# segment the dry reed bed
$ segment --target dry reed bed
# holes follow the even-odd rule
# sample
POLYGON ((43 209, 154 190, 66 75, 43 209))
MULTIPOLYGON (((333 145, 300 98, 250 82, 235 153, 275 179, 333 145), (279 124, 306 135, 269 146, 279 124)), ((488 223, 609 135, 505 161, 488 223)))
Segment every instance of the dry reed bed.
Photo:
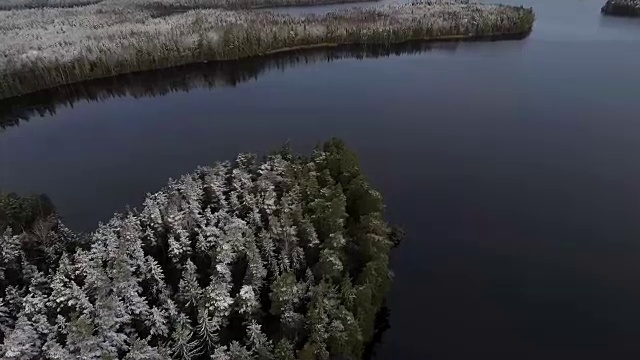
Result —
POLYGON ((602 7, 602 12, 608 15, 637 17, 640 17, 640 0, 608 0, 606 4, 602 7))
POLYGON ((94 5, 78 8, 25 10, 0 12, 0 91, 0 98, 6 98, 60 85, 120 74, 212 60, 232 60, 303 47, 328 46, 338 44, 374 44, 386 46, 411 40, 436 40, 446 38, 467 38, 527 33, 531 29, 534 19, 533 10, 517 7, 457 2, 418 2, 410 4, 396 4, 372 8, 355 8, 319 16, 311 15, 296 17, 265 12, 229 11, 213 9, 191 11, 173 16, 156 18, 151 10, 94 5))

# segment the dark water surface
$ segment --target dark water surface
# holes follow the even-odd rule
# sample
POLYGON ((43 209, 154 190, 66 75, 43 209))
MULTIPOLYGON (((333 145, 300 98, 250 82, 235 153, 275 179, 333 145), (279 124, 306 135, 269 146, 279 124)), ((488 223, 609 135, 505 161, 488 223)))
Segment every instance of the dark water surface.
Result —
POLYGON ((389 220, 406 227, 407 239, 394 255, 395 285, 390 297, 391 325, 377 351, 379 359, 638 359, 640 355, 640 29, 640 20, 601 18, 599 10, 604 0, 521 0, 524 5, 535 7, 538 19, 532 36, 524 41, 440 45, 424 52, 362 60, 351 57, 325 62, 326 55, 307 55, 265 63, 160 73, 112 81, 108 91, 97 86, 64 88, 53 94, 21 100, 20 106, 55 109, 55 114, 42 117, 8 103, 0 104, 6 121, 36 115, 0 131, 0 188, 21 193, 47 193, 73 229, 89 231, 128 204, 138 206, 146 193, 162 187, 168 179, 193 170, 197 166, 233 157, 238 152, 271 150, 287 141, 303 152, 331 136, 342 137, 358 154, 368 177, 387 199, 389 220), (54 103, 61 101, 74 102, 73 108, 54 103))

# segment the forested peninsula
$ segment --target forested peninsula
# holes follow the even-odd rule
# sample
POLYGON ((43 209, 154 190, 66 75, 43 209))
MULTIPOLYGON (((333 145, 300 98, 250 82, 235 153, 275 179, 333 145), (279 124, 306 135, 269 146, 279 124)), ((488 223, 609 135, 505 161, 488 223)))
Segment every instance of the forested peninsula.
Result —
POLYGON ((390 286, 389 253, 397 238, 384 220, 381 194, 371 188, 358 167, 357 159, 340 140, 330 140, 306 158, 285 149, 259 160, 252 154, 240 154, 235 161, 202 168, 169 183, 162 191, 148 195, 141 209, 118 214, 90 235, 78 235, 66 228, 43 196, 24 199, 6 194, 0 197, 3 232, 0 239, 0 354, 3 358, 38 359, 302 359, 359 359, 374 333, 374 321, 390 286))
MULTIPOLYGON (((0 38, 0 99, 27 94, 35 91, 91 79, 207 61, 233 60, 302 48, 335 46, 343 44, 388 46, 409 41, 458 40, 484 38, 500 38, 506 35, 524 35, 531 30, 534 19, 533 10, 521 7, 479 4, 461 0, 420 2, 348 9, 321 15, 292 16, 261 11, 235 11, 218 8, 201 9, 206 0, 185 2, 196 9, 184 12, 173 12, 158 8, 167 1, 150 2, 139 0, 107 0, 97 3, 80 0, 67 0, 89 5, 70 7, 49 7, 0 11, 0 38)), ((66 3, 61 0, 54 3, 66 3)))

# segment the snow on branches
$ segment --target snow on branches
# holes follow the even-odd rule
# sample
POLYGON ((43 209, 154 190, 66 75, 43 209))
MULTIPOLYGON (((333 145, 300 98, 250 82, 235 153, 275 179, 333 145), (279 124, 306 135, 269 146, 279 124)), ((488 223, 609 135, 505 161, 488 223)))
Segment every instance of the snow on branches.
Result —
POLYGON ((380 307, 390 280, 388 268, 389 230, 382 218, 381 196, 367 185, 353 156, 340 141, 333 140, 316 150, 311 158, 300 157, 283 150, 258 161, 255 155, 240 155, 235 162, 200 168, 194 173, 171 182, 161 191, 148 195, 141 210, 119 215, 97 228, 88 244, 62 253, 50 268, 37 267, 21 244, 21 236, 6 230, 0 239, 0 263, 4 276, 0 283, 0 322, 3 331, 0 357, 25 359, 50 358, 205 359, 271 359, 312 354, 323 357, 329 354, 345 358, 359 358, 373 331, 373 318, 380 307), (5 279, 21 275, 21 281, 5 279))

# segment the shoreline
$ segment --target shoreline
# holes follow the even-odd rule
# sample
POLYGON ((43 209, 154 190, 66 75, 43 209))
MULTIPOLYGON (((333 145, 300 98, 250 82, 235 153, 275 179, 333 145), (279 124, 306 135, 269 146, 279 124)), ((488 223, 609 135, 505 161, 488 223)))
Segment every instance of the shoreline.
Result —
POLYGON ((88 7, 79 9, 28 11, 0 15, 3 30, 0 34, 9 40, 0 44, 0 52, 6 55, 0 59, 0 99, 6 99, 64 85, 125 74, 214 61, 233 61, 298 50, 353 46, 365 48, 369 46, 382 48, 409 42, 429 42, 499 40, 509 37, 522 38, 531 32, 535 16, 532 9, 502 5, 488 5, 457 1, 445 2, 419 2, 363 8, 354 8, 317 15, 293 16, 268 12, 234 11, 213 9, 198 10, 163 18, 155 18, 150 10, 123 9, 88 7))
MULTIPOLYGON (((184 13, 195 10, 204 9, 219 9, 233 11, 242 11, 246 10, 251 11, 267 11, 292 8, 312 8, 325 6, 346 5, 350 5, 357 6, 363 4, 373 4, 381 2, 383 0, 319 0, 319 2, 312 2, 315 0, 286 0, 287 2, 275 2, 279 0, 267 0, 264 4, 254 3, 250 3, 250 0, 245 0, 246 4, 236 4, 232 5, 224 4, 213 4, 196 7, 159 3, 155 3, 151 5, 135 4, 131 6, 146 10, 150 10, 155 11, 161 14, 166 14, 171 15, 184 13)), ((258 0, 252 0, 257 2, 258 0)))
POLYGON ((368 47, 375 48, 379 50, 388 49, 393 50, 394 46, 413 44, 419 45, 420 44, 441 43, 488 42, 508 40, 521 40, 526 38, 532 31, 518 33, 501 33, 482 35, 446 35, 439 37, 409 39, 391 44, 363 43, 324 43, 307 45, 303 45, 272 50, 260 54, 243 57, 235 59, 221 60, 207 60, 174 65, 166 67, 134 71, 99 77, 89 78, 81 80, 38 89, 19 95, 4 98, 0 97, 0 101, 5 102, 10 102, 13 100, 23 99, 39 92, 55 90, 59 88, 79 85, 87 82, 105 80, 122 76, 132 75, 160 71, 164 71, 187 66, 194 66, 208 64, 227 64, 250 60, 268 60, 268 57, 275 55, 293 55, 298 52, 318 50, 326 50, 343 48, 347 48, 353 51, 357 48, 364 50, 368 47))
POLYGON ((372 59, 410 55, 424 54, 433 51, 455 52, 460 45, 472 41, 426 42, 412 42, 384 47, 375 46, 359 47, 345 45, 320 49, 292 50, 288 52, 230 61, 203 62, 173 67, 165 69, 135 72, 106 78, 95 79, 38 91, 33 93, 0 101, 0 132, 12 126, 46 114, 55 114, 58 107, 68 107, 80 101, 101 101, 113 98, 131 97, 136 98, 151 98, 175 92, 187 92, 193 89, 211 89, 236 85, 253 80, 273 70, 279 70, 345 59, 372 59))
MULTIPOLYGON (((389 46, 411 43, 424 43, 447 42, 465 42, 484 41, 488 42, 504 40, 520 40, 525 38, 529 35, 531 31, 519 33, 501 33, 482 35, 445 35, 440 37, 422 38, 412 38, 391 44, 389 46)), ((375 46, 380 46, 383 44, 369 43, 324 43, 283 48, 269 51, 265 53, 246 58, 258 58, 266 55, 281 54, 303 50, 326 49, 335 48, 343 46, 354 46, 358 47, 375 46)), ((243 59, 235 59, 227 61, 235 61, 243 59)))

